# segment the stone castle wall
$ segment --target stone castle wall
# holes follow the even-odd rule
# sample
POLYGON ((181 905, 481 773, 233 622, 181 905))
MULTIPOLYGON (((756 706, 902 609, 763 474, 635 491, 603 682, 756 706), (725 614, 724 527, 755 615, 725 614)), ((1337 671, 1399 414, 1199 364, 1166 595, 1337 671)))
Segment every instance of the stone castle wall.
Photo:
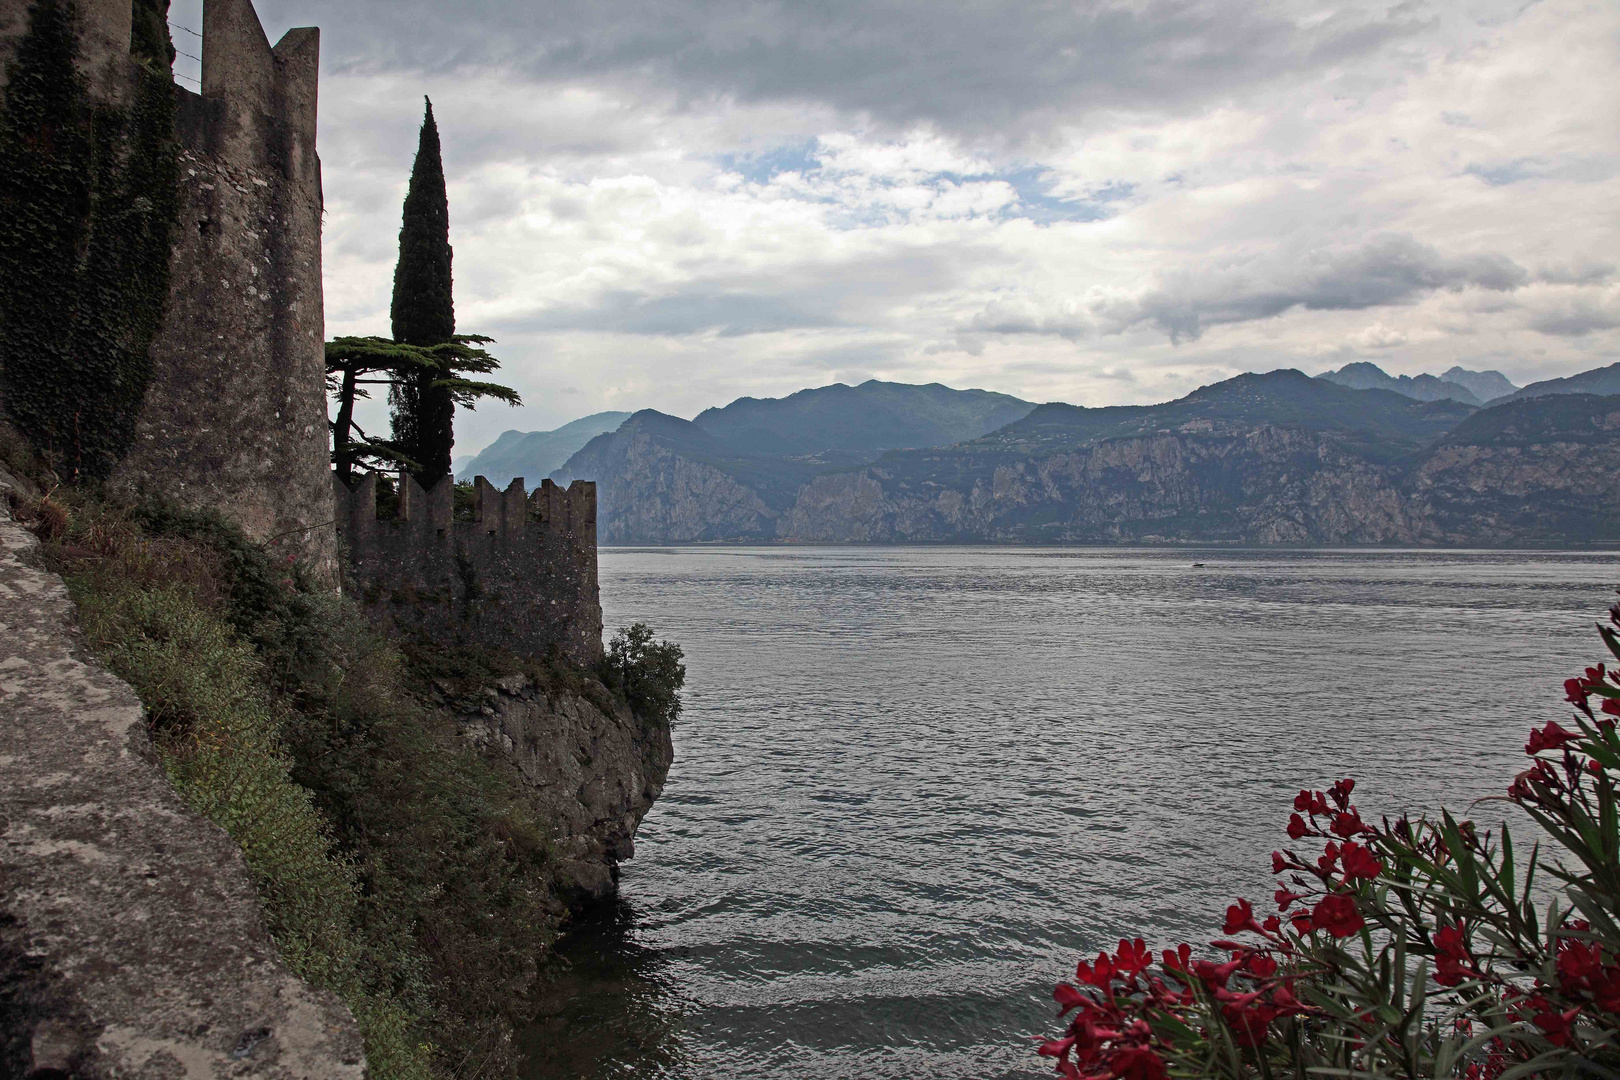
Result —
POLYGON ((316 139, 319 30, 291 29, 272 49, 249 0, 206 0, 203 13, 202 94, 177 88, 183 198, 171 267, 171 294, 164 327, 153 347, 154 377, 137 427, 135 444, 114 475, 114 483, 130 491, 155 493, 187 505, 224 508, 254 537, 300 554, 328 578, 335 572, 335 541, 329 475, 321 250, 322 190, 316 139))
MULTIPOLYGON (((203 7, 202 94, 176 87, 183 199, 172 257, 169 307, 153 351, 153 375, 132 448, 111 479, 116 491, 156 494, 190 507, 223 509, 254 538, 306 557, 318 573, 331 578, 336 570, 324 376, 324 322, 321 265, 322 180, 316 148, 319 30, 293 28, 272 49, 249 0, 207 0, 203 7)), ((96 97, 125 101, 133 85, 130 0, 78 0, 81 63, 96 97)), ((0 0, 0 71, 25 29, 32 0, 0 0)))
POLYGON ((446 643, 483 645, 541 658, 554 653, 576 665, 589 666, 602 658, 602 620, 597 577, 596 484, 577 480, 566 490, 547 480, 531 494, 519 477, 503 493, 479 476, 475 481, 473 521, 454 521, 453 482, 448 476, 426 492, 407 474, 401 474, 398 518, 384 521, 377 518, 377 476, 364 477, 352 490, 334 478, 337 529, 348 556, 344 579, 355 597, 381 625, 446 643))

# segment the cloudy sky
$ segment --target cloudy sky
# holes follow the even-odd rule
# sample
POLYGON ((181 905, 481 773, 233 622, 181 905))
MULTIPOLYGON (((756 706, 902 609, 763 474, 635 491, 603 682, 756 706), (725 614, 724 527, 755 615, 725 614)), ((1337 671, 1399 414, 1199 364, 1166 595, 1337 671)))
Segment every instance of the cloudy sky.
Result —
MULTIPOLYGON (((385 333, 399 216, 426 93, 444 132, 460 329, 489 334, 527 408, 491 405, 458 420, 459 455, 511 428, 544 429, 596 410, 653 407, 685 417, 734 398, 872 378, 973 387, 1090 405, 1160 401, 1242 371, 1294 366, 1313 373, 1365 358, 1394 373, 1494 367, 1520 383, 1620 361, 1620 6, 1609 0, 1411 0, 1328 4, 1279 0, 549 0, 256 0, 272 41, 291 25, 321 25, 327 333, 385 333)), ((200 30, 199 0, 174 0, 173 22, 200 30)), ((177 47, 195 54, 197 38, 177 30, 177 47)))

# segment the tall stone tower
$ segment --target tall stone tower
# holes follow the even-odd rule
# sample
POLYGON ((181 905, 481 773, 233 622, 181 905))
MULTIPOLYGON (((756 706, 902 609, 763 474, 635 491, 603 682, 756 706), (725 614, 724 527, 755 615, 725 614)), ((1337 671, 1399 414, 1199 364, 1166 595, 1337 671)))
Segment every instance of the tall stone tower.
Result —
MULTIPOLYGON (((319 31, 293 28, 272 48, 249 0, 204 0, 201 95, 176 86, 182 195, 171 266, 171 292, 163 326, 153 347, 154 374, 137 426, 135 444, 113 475, 112 486, 131 494, 156 494, 189 507, 220 510, 273 548, 306 557, 320 574, 336 576, 324 374, 324 322, 321 257, 322 180, 316 146, 319 31)), ((110 101, 127 100, 135 73, 130 55, 131 0, 77 0, 82 66, 96 95, 110 101)), ((32 0, 0 0, 0 65, 25 29, 32 0)))

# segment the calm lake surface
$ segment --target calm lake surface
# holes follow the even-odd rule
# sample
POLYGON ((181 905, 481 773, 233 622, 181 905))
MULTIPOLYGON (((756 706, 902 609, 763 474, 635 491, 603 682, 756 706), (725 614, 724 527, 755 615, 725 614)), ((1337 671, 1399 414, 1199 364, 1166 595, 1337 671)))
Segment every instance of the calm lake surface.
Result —
POLYGON ((1501 792, 1519 767, 1528 726, 1563 717, 1561 680, 1602 653, 1594 628, 1620 583, 1620 556, 1602 553, 903 548, 602 549, 600 588, 608 627, 643 620, 687 650, 686 708, 675 732, 676 763, 621 878, 622 904, 564 938, 540 1021, 524 1038, 532 1077, 807 1078, 994 1078, 1050 1076, 1024 1037, 1056 1030, 1049 992, 1079 956, 1138 933, 1154 944, 1209 941, 1234 896, 1270 896, 1269 852, 1281 843, 1294 791, 1353 775, 1363 814, 1454 807, 1501 792))

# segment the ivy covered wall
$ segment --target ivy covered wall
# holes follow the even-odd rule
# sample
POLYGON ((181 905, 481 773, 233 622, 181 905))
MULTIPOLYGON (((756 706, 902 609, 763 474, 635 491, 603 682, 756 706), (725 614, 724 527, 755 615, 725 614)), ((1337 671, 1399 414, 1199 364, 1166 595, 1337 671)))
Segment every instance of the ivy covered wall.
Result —
POLYGON ((0 397, 11 420, 66 479, 103 479, 130 447, 152 373, 151 346, 162 325, 169 284, 169 258, 179 198, 171 53, 163 0, 143 0, 135 8, 128 93, 93 99, 80 54, 79 14, 73 0, 35 0, 10 62, 0 113, 0 282, 0 397))

